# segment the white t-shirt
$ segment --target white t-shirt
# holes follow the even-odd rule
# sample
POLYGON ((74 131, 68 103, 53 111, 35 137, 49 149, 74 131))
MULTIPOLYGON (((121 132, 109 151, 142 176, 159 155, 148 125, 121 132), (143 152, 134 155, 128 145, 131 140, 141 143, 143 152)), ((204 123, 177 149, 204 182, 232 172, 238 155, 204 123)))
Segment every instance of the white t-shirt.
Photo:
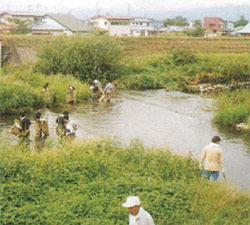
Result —
POLYGON ((152 218, 150 214, 141 207, 140 208, 140 209, 137 215, 136 216, 132 216, 134 215, 129 214, 129 225, 155 225, 152 218))
POLYGON ((72 121, 70 120, 66 125, 66 135, 68 135, 75 134, 77 129, 76 124, 72 121))

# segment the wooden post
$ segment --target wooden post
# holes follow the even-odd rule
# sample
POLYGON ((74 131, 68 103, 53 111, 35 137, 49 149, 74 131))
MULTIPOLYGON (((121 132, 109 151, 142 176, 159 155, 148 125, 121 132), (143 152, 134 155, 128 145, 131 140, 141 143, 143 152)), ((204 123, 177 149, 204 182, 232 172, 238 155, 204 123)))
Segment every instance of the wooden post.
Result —
POLYGON ((1 36, 0 38, 0 68, 1 70, 2 62, 2 43, 1 45, 2 41, 1 36))

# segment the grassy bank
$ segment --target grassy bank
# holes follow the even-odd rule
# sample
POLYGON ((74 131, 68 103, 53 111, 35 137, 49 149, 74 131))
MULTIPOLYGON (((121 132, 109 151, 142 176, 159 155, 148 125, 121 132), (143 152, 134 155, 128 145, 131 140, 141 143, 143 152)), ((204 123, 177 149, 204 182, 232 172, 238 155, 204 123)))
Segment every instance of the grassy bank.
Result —
POLYGON ((213 225, 217 224, 244 225, 249 224, 249 212, 250 199, 249 194, 239 191, 221 184, 208 183, 200 178, 201 173, 198 167, 198 163, 190 158, 186 158, 172 154, 166 149, 158 149, 145 147, 137 141, 132 141, 129 145, 123 146, 116 140, 85 140, 84 142, 69 145, 49 147, 40 153, 28 150, 24 147, 13 147, 1 140, 0 149, 0 175, 1 179, 0 190, 1 202, 0 207, 1 213, 0 224, 49 224, 53 225, 60 224, 78 224, 93 225, 100 224, 104 225, 119 224, 128 224, 128 218, 127 211, 120 206, 128 195, 138 195, 141 199, 143 207, 150 212, 158 225, 173 225, 186 224, 195 225, 200 224, 213 225))
POLYGON ((217 123, 223 125, 235 125, 243 122, 248 124, 250 127, 250 94, 249 89, 244 89, 246 90, 237 90, 232 92, 228 91, 220 94, 217 99, 216 104, 218 111, 215 115, 214 120, 217 123))
POLYGON ((9 67, 0 77, 0 81, 1 85, 0 90, 0 101, 1 105, 0 109, 0 113, 7 114, 32 111, 39 106, 48 107, 59 107, 65 104, 65 99, 67 88, 67 84, 71 84, 76 87, 78 94, 78 102, 82 102, 88 100, 90 93, 89 86, 81 82, 72 76, 59 75, 48 76, 41 74, 37 73, 33 73, 29 67, 21 66, 23 67, 9 67), (50 90, 48 95, 43 92, 43 85, 48 81, 50 90))
POLYGON ((124 76, 120 79, 120 83, 126 88, 133 89, 151 89, 164 88, 172 90, 178 90, 188 92, 193 91, 189 89, 190 86, 204 83, 217 84, 231 84, 236 85, 243 82, 248 82, 250 71, 250 60, 249 62, 250 55, 246 53, 242 54, 195 54, 189 51, 179 49, 175 49, 169 54, 154 56, 136 56, 124 58, 122 63, 124 76))
POLYGON ((151 89, 166 88, 172 90, 186 91, 190 92, 195 91, 189 86, 203 83, 222 84, 228 84, 247 81, 250 73, 250 38, 202 38, 180 37, 106 37, 102 36, 72 37, 61 37, 45 36, 4 35, 3 45, 8 45, 8 39, 12 39, 23 61, 22 52, 29 52, 29 49, 35 49, 39 57, 34 56, 34 52, 31 53, 33 60, 40 60, 39 66, 42 71, 48 73, 66 73, 76 74, 81 80, 95 79, 97 78, 104 82, 116 79, 121 77, 118 81, 121 88, 136 89, 151 89), (116 56, 114 62, 107 57, 103 52, 109 52, 109 49, 119 49, 119 45, 123 48, 122 56, 116 56), (93 55, 93 51, 88 52, 88 49, 94 49, 98 54, 93 55), (41 46, 47 46, 43 50, 39 50, 41 46), (59 47, 55 47, 58 41, 60 41, 59 47), (81 43, 90 43, 85 47, 81 43), (110 43, 98 45, 99 42, 110 43))

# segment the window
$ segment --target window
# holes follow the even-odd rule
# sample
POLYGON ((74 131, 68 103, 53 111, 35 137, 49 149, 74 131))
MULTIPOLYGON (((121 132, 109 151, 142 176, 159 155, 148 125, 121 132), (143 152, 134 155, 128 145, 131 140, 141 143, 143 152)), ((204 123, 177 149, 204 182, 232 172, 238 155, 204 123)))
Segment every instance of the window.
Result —
POLYGON ((143 25, 142 21, 141 23, 140 21, 140 25, 143 25))
POLYGON ((215 24, 209 24, 209 27, 215 27, 215 24))
POLYGON ((128 26, 131 24, 129 22, 125 21, 118 21, 120 22, 116 21, 111 21, 111 25, 116 26, 128 26))
POLYGON ((106 22, 105 20, 104 25, 107 25, 107 21, 106 22))

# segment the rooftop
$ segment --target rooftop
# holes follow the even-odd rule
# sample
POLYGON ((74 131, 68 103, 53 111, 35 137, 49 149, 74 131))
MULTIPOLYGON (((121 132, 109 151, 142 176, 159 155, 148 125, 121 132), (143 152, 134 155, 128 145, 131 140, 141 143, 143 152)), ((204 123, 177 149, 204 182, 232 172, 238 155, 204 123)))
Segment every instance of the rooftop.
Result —
POLYGON ((46 14, 46 16, 48 16, 56 21, 63 26, 70 30, 74 32, 89 31, 91 27, 85 22, 75 17, 70 14, 46 14))
POLYGON ((126 16, 112 15, 99 15, 92 17, 92 19, 103 18, 107 19, 108 20, 131 20, 131 17, 126 16))

